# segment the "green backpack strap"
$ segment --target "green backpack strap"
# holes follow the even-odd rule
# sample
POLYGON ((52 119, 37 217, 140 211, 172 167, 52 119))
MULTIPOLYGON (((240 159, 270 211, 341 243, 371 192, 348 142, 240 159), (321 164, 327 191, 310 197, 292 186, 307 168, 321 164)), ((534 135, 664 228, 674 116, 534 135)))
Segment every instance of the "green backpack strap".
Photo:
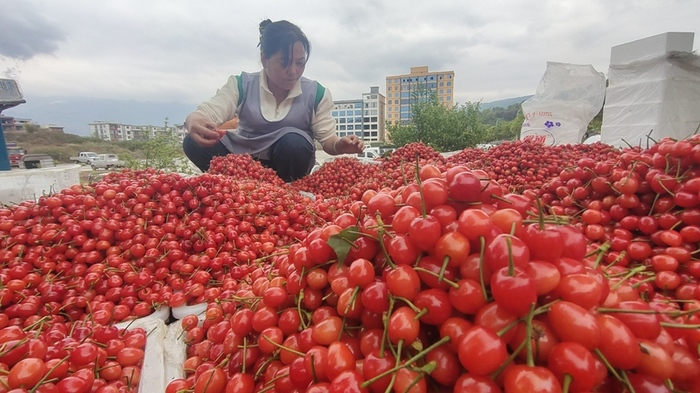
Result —
POLYGON ((314 106, 314 111, 316 111, 318 106, 324 95, 326 90, 324 86, 317 82, 317 88, 314 106))
MULTIPOLYGON (((326 88, 317 82, 317 88, 314 106, 314 111, 317 110, 318 106, 320 102, 324 96, 326 88)), ((238 99, 238 107, 241 104, 244 97, 244 89, 243 85, 242 74, 237 76, 236 77, 239 96, 238 99)))
POLYGON ((238 91, 239 94, 237 106, 240 106, 244 97, 244 90, 243 85, 242 74, 241 74, 237 76, 236 75, 238 91))

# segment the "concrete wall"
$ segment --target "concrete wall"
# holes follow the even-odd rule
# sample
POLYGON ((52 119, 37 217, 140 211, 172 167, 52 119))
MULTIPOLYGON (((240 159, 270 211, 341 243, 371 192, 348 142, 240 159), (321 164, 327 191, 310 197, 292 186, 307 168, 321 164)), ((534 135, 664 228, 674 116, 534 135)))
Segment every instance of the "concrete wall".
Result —
POLYGON ((7 205, 15 204, 27 200, 37 200, 40 196, 52 194, 56 193, 73 185, 80 183, 80 177, 81 165, 62 165, 50 168, 30 169, 16 169, 0 172, 0 203, 7 205))

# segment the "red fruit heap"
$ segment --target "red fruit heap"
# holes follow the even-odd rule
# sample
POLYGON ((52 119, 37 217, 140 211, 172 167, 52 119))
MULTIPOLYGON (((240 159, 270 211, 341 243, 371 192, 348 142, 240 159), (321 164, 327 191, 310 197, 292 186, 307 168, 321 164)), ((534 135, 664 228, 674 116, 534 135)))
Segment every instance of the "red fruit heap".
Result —
POLYGON ((630 269, 639 273, 630 277, 630 281, 646 291, 649 298, 662 297, 664 293, 673 294, 676 299, 686 300, 693 298, 696 285, 694 281, 700 278, 700 262, 694 257, 700 239, 700 136, 683 141, 664 140, 646 150, 630 149, 614 160, 595 162, 589 159, 580 159, 578 168, 565 170, 542 189, 542 199, 548 203, 557 214, 575 215, 589 241, 610 249, 603 258, 606 263, 630 269))
POLYGON ((267 182, 276 185, 281 185, 285 183, 276 173, 273 169, 264 167, 260 162, 254 159, 248 154, 230 154, 226 156, 217 156, 212 159, 210 163, 210 167, 208 173, 215 174, 220 174, 230 176, 237 180, 255 180, 267 182))
POLYGON ((267 263, 253 268, 213 304, 209 304, 201 326, 194 314, 181 321, 189 347, 187 363, 194 369, 215 370, 205 373, 188 372, 186 378, 172 382, 172 389, 202 389, 207 380, 216 379, 218 392, 244 385, 251 391, 299 392, 310 391, 410 392, 447 391, 531 392, 540 389, 553 392, 626 391, 665 391, 665 380, 680 390, 697 388, 700 379, 700 361, 694 350, 700 342, 699 297, 683 302, 667 296, 653 304, 644 299, 645 292, 625 277, 633 271, 604 266, 582 232, 572 225, 556 225, 555 219, 538 214, 530 198, 507 193, 481 172, 455 166, 443 172, 428 164, 416 174, 422 180, 393 190, 368 191, 330 224, 312 231, 307 237, 267 263))
POLYGON ((326 198, 337 197, 341 198, 348 197, 352 200, 357 200, 366 189, 360 189, 354 186, 364 179, 374 179, 377 175, 379 171, 379 167, 372 164, 363 164, 355 158, 345 157, 341 157, 325 164, 318 170, 308 176, 292 182, 291 186, 296 189, 309 192, 326 198))
POLYGON ((521 193, 526 190, 539 188, 566 168, 573 167, 579 159, 585 157, 596 162, 618 157, 620 152, 608 145, 600 143, 590 144, 546 146, 534 143, 519 141, 507 142, 484 151, 477 149, 466 149, 459 153, 448 158, 448 163, 457 164, 464 164, 474 169, 483 169, 487 171, 490 177, 506 187, 509 191, 521 193))
POLYGON ((95 392, 136 391, 141 362, 139 335, 127 345, 128 332, 114 336, 113 323, 148 316, 161 305, 208 304, 201 318, 192 315, 175 322, 188 346, 183 378, 171 382, 166 392, 414 392, 441 391, 534 392, 691 392, 700 391, 700 293, 697 248, 700 241, 700 136, 682 142, 664 140, 647 150, 627 149, 618 153, 604 146, 535 147, 516 142, 472 156, 470 163, 446 159, 423 144, 412 144, 371 166, 346 157, 325 165, 314 182, 304 179, 292 185, 281 184, 250 158, 229 156, 219 162, 233 172, 186 177, 149 170, 112 173, 96 183, 0 209, 0 370, 0 391, 79 391, 90 384, 95 392), (512 167, 515 154, 532 167, 532 174, 495 177, 495 165, 512 167), (316 193, 315 201, 298 194, 299 188, 316 193), (534 157, 560 158, 553 164, 534 157))
POLYGON ((88 392, 92 389, 97 392, 137 392, 140 380, 148 334, 142 327, 129 330, 87 322, 63 323, 49 317, 32 316, 28 318, 24 326, 8 325, 9 320, 4 314, 0 314, 0 344, 2 348, 0 359, 4 372, 0 379, 0 385, 6 392, 88 392))

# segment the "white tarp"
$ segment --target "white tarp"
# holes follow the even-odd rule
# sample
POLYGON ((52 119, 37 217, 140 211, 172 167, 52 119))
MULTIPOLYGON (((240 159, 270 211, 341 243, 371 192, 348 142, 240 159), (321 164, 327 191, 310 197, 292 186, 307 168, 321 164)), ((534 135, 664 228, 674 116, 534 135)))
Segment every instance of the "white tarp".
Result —
POLYGON ((527 140, 547 145, 555 145, 581 143, 589 123, 599 112, 603 104, 605 93, 605 77, 603 73, 597 71, 590 65, 581 65, 553 62, 548 62, 547 67, 534 96, 523 102, 522 108, 525 119, 522 126, 520 140, 527 140))
POLYGON ((601 131, 602 142, 618 147, 639 146, 646 148, 665 136, 679 140, 694 134, 700 125, 700 57, 689 52, 674 52, 666 55, 621 65, 611 65, 608 72, 609 82, 603 114, 603 121, 601 131))

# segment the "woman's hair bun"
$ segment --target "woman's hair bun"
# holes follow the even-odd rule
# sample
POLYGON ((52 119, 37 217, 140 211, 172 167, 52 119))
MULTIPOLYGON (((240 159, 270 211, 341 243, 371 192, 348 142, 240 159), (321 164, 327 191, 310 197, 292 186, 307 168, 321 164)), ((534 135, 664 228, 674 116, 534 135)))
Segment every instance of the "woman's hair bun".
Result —
POLYGON ((265 19, 267 20, 263 20, 259 25, 259 31, 261 35, 262 35, 266 27, 272 23, 273 22, 269 19, 265 19))

